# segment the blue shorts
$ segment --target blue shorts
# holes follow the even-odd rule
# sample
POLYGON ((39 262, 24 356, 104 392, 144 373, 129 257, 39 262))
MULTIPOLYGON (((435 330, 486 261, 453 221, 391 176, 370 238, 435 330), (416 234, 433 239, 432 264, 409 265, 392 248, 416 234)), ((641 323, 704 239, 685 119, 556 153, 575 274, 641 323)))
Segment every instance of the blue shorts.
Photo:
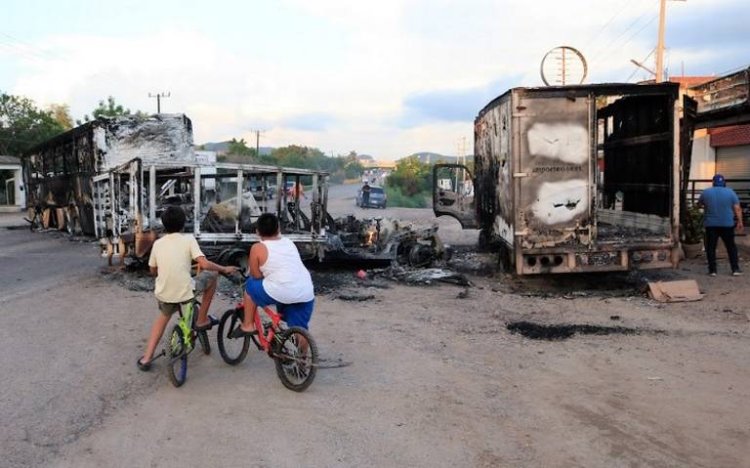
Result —
POLYGON ((258 306, 263 307, 275 304, 278 311, 289 327, 298 326, 307 329, 314 307, 314 299, 310 301, 290 304, 284 304, 278 302, 268 295, 264 288, 262 279, 248 278, 245 285, 246 292, 258 306))

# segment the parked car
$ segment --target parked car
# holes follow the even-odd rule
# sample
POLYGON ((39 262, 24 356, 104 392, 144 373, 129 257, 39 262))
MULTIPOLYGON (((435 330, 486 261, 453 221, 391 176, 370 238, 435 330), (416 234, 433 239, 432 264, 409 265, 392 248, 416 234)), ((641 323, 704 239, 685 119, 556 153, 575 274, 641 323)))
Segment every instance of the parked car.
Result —
POLYGON ((381 208, 385 209, 387 205, 387 195, 382 187, 374 186, 370 186, 370 191, 369 200, 366 207, 363 204, 362 189, 360 188, 357 194, 356 199, 356 205, 363 208, 373 207, 377 208, 381 208))

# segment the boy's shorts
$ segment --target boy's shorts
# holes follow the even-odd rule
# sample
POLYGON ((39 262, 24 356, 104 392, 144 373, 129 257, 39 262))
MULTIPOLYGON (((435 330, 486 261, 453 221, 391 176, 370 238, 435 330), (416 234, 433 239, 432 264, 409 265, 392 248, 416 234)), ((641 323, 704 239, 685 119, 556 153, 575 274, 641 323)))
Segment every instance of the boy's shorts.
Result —
POLYGON ((246 281, 245 289, 257 306, 263 307, 275 304, 278 311, 289 327, 296 326, 308 329, 308 325, 314 308, 314 299, 310 301, 290 304, 284 304, 278 302, 268 295, 263 286, 263 279, 248 278, 246 281))
MULTIPOLYGON (((194 293, 196 296, 203 292, 208 287, 209 283, 217 278, 218 274, 217 272, 209 271, 204 270, 193 278, 194 286, 194 293)), ((171 316, 181 308, 179 307, 186 305, 194 299, 191 299, 180 303, 168 303, 157 300, 158 306, 161 313, 167 316, 171 316)))

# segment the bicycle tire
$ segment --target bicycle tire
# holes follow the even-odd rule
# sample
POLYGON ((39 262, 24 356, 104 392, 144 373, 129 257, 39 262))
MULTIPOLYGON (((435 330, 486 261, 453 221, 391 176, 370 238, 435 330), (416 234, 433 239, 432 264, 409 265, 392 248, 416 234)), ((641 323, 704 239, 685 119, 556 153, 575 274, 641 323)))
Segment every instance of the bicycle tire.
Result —
POLYGON ((217 333, 217 342, 219 351, 222 358, 228 365, 236 365, 242 362, 248 354, 250 339, 247 335, 242 338, 229 338, 228 335, 241 324, 242 320, 241 312, 236 309, 228 309, 221 317, 217 333))
POLYGON ((185 349, 184 338, 182 330, 176 323, 172 329, 167 342, 167 351, 166 355, 168 359, 167 371, 169 379, 175 387, 179 387, 183 385, 187 377, 187 353, 185 349))
POLYGON ((308 331, 300 327, 292 327, 279 333, 278 343, 275 345, 273 354, 278 377, 286 388, 297 392, 301 392, 307 389, 312 383, 316 374, 318 355, 317 345, 308 331), (308 344, 306 352, 301 352, 298 345, 300 336, 304 338, 308 344))
POLYGON ((200 343, 203 351, 205 355, 210 355, 211 351, 211 348, 207 332, 205 331, 200 331, 196 332, 198 340, 200 343))

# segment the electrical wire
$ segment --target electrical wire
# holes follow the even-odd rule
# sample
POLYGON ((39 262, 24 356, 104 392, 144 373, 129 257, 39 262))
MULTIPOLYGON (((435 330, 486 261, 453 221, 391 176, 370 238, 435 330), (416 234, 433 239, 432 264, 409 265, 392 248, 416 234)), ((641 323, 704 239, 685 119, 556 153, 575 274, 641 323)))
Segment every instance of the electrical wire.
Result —
MULTIPOLYGON (((593 54, 592 58, 592 62, 598 61, 606 55, 618 42, 622 38, 629 32, 639 23, 645 18, 649 15, 650 11, 645 11, 634 20, 623 30, 613 39, 608 42, 603 46, 599 50, 593 54)), ((657 12, 651 21, 655 20, 658 16, 658 12, 657 12)))

